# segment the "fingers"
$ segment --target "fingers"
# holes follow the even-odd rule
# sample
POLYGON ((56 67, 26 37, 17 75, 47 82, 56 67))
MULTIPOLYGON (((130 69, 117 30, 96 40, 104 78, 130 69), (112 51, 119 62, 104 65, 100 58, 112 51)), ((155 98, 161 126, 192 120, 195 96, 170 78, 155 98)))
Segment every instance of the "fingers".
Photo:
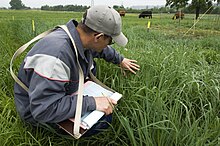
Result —
POLYGON ((135 62, 136 64, 137 60, 135 60, 129 59, 130 62, 135 62))
MULTIPOLYGON (((130 62, 129 65, 130 67, 136 70, 139 70, 140 66, 137 64, 133 62, 130 62)), ((137 61, 136 60, 136 62, 137 62, 137 61)))
POLYGON ((132 68, 136 70, 140 70, 139 69, 140 66, 136 64, 131 63, 130 66, 130 68, 132 68))
POLYGON ((113 105, 116 105, 117 103, 118 102, 108 97, 106 97, 109 102, 109 103, 113 108, 113 105))
POLYGON ((105 115, 108 115, 112 113, 113 112, 113 108, 109 103, 104 109, 105 115))
POLYGON ((100 111, 102 111, 107 115, 111 114, 113 112, 114 106, 115 105, 117 104, 117 101, 114 100, 104 96, 102 97, 97 97, 95 98, 96 104, 96 109, 100 111))
POLYGON ((124 59, 121 64, 121 68, 122 67, 128 70, 134 74, 136 74, 136 71, 141 70, 139 68, 141 67, 138 65, 136 60, 133 60, 125 58, 124 59))
POLYGON ((137 71, 141 69, 139 69, 140 66, 135 63, 130 62, 127 68, 128 70, 134 74, 136 74, 136 72, 137 71), (136 71, 135 71, 135 70, 136 70, 136 71))
POLYGON ((112 113, 114 108, 114 105, 118 104, 116 103, 118 102, 108 97, 106 97, 109 103, 108 108, 106 110, 105 114, 107 115, 112 113))
POLYGON ((136 73, 131 67, 127 67, 128 70, 134 74, 136 74, 136 73))
POLYGON ((131 62, 130 65, 131 65, 136 68, 137 68, 138 71, 140 67, 138 64, 131 62))

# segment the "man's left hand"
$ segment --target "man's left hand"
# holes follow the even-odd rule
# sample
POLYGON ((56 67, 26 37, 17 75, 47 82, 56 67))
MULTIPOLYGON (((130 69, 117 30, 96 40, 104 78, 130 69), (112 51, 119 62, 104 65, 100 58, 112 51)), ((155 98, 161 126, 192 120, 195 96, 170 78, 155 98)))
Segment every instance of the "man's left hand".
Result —
POLYGON ((121 67, 128 70, 133 73, 136 74, 136 71, 140 70, 140 66, 138 65, 136 60, 132 60, 130 59, 124 58, 120 64, 121 67))

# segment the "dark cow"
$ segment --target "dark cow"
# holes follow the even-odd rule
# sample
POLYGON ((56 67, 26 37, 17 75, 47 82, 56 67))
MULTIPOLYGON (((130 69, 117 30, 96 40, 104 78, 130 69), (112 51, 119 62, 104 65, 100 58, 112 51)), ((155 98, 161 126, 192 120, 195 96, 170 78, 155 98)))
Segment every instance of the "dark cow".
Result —
POLYGON ((149 17, 149 19, 152 19, 152 11, 144 11, 139 14, 139 18, 142 18, 149 17))
POLYGON ((126 13, 124 10, 120 10, 119 12, 120 16, 125 16, 125 12, 126 13))
POLYGON ((179 18, 183 19, 184 17, 184 13, 179 11, 175 13, 172 19, 179 19, 179 18))

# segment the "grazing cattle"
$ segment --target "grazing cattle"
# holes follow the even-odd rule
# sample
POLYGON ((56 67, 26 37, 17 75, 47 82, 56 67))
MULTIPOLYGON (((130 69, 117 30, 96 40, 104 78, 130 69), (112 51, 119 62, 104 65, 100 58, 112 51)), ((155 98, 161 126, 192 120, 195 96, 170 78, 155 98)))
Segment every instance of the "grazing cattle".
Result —
POLYGON ((120 10, 119 12, 120 16, 123 16, 124 17, 126 12, 124 10, 120 10))
POLYGON ((183 19, 184 17, 184 13, 179 11, 178 13, 177 11, 174 15, 172 19, 179 19, 179 18, 183 19))
POLYGON ((149 19, 152 19, 152 11, 144 11, 139 14, 139 18, 142 18, 149 17, 149 19))

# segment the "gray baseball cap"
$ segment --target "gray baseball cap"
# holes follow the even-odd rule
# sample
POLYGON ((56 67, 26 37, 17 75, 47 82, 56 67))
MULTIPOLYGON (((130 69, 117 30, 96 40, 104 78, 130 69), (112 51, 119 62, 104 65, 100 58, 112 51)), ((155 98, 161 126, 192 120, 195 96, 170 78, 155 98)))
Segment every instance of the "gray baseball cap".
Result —
POLYGON ((118 12, 112 8, 108 6, 102 5, 95 5, 97 6, 93 6, 87 10, 87 14, 83 21, 84 21, 85 25, 86 25, 90 28, 100 33, 104 33, 106 35, 111 36, 114 41, 120 46, 124 46, 127 44, 128 40, 122 32, 122 25, 121 18, 118 12))

